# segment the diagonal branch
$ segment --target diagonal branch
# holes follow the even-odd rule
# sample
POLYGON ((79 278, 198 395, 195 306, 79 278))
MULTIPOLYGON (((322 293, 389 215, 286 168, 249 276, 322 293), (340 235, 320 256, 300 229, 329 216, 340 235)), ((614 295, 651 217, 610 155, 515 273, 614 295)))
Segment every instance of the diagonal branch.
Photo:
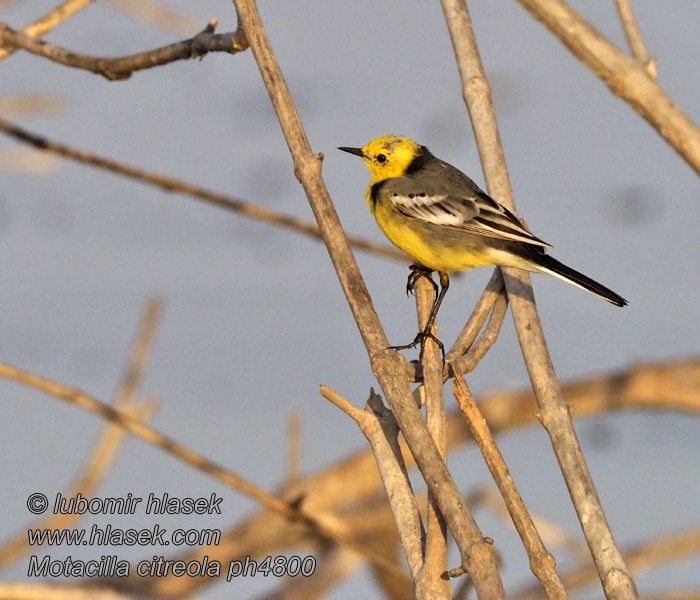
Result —
POLYGON ((96 57, 75 52, 34 38, 20 31, 15 30, 5 23, 0 22, 0 43, 12 47, 20 48, 33 54, 70 67, 86 70, 103 76, 109 80, 120 80, 129 78, 133 72, 167 64, 179 60, 204 57, 208 52, 224 52, 235 54, 246 50, 248 46, 245 36, 240 28, 233 32, 221 34, 214 33, 217 24, 217 20, 212 20, 202 32, 189 39, 155 49, 121 57, 96 57))
MULTIPOLYGON (((573 426, 568 406, 563 400, 537 311, 528 273, 516 269, 503 269, 505 282, 520 345, 539 408, 539 416, 548 433, 606 595, 608 599, 633 599, 638 597, 635 585, 616 545, 573 426)), ((464 0, 441 0, 462 80, 464 98, 468 107, 486 179, 491 195, 511 210, 515 208, 490 90, 481 61, 470 17, 464 0)))
POLYGON ((317 534, 330 541, 345 545, 366 558, 380 568, 399 578, 405 577, 404 573, 388 560, 349 538, 346 532, 346 528, 338 519, 325 515, 311 514, 299 506, 299 501, 288 501, 267 491, 220 464, 204 456, 151 427, 135 416, 106 404, 78 389, 39 376, 6 364, 0 363, 0 377, 31 387, 98 415, 117 425, 136 437, 159 448, 255 501, 265 508, 290 520, 299 522, 310 527, 317 534))
MULTIPOLYGON (((22 29, 22 33, 34 38, 39 38, 93 2, 95 0, 67 0, 56 7, 29 25, 22 29)), ((0 48, 0 62, 15 52, 16 48, 0 48)))
MULTIPOLYGON (((109 171, 139 181, 157 186, 166 191, 176 192, 193 197, 211 204, 240 214, 244 216, 266 222, 320 239, 321 235, 317 225, 289 215, 285 215, 231 196, 212 191, 189 183, 177 178, 159 174, 53 141, 22 128, 0 117, 0 131, 19 141, 30 145, 38 150, 109 171)), ((356 236, 348 236, 348 242, 355 248, 385 257, 407 262, 406 255, 391 247, 366 240, 356 236)))
POLYGON ((668 95, 638 62, 619 49, 595 29, 580 15, 562 0, 516 0, 534 17, 541 22, 607 85, 611 91, 631 105, 681 156, 700 175, 700 129, 668 95))
POLYGON ((519 492, 487 424, 463 377, 454 373, 453 392, 471 433, 482 454, 503 498, 513 523, 522 541, 530 560, 531 570, 539 580, 549 600, 568 600, 568 595, 557 572, 554 557, 545 547, 519 492))

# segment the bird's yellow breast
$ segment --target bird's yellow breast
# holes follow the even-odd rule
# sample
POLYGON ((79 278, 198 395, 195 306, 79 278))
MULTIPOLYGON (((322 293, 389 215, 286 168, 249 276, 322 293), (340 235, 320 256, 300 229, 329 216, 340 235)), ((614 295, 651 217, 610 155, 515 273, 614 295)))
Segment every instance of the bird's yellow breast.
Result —
POLYGON ((379 197, 375 203, 371 197, 371 187, 367 194, 366 199, 381 230, 393 244, 405 252, 422 265, 431 269, 447 273, 458 270, 467 270, 473 267, 495 264, 489 254, 489 249, 474 236, 454 228, 429 223, 401 214, 389 199, 379 197))

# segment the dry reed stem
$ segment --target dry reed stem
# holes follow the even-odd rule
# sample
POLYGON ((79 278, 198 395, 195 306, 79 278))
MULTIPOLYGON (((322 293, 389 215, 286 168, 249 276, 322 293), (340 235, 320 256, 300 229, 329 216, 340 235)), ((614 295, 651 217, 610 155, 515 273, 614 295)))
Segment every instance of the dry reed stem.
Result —
POLYGON ((484 458, 505 503, 513 523, 520 537, 529 558, 531 570, 540 582, 549 600, 567 600, 568 595, 557 572, 554 558, 544 545, 503 458, 485 420, 462 375, 455 375, 453 381, 453 389, 455 397, 469 429, 484 458))
MULTIPOLYGON (((29 25, 22 29, 22 33, 34 38, 39 38, 93 2, 95 0, 67 0, 62 3, 29 25)), ((0 48, 0 62, 16 51, 16 48, 0 48)))
POLYGON ((240 29, 230 33, 218 34, 213 33, 217 24, 216 20, 212 20, 203 31, 189 39, 151 50, 120 57, 97 57, 80 53, 36 39, 20 31, 15 30, 5 23, 0 22, 0 44, 22 49, 35 55, 69 67, 81 69, 100 75, 109 80, 119 80, 128 79, 134 72, 167 64, 175 61, 194 58, 200 58, 211 52, 223 52, 234 54, 247 50, 247 40, 240 29))
MULTIPOLYGON (((156 412, 156 404, 152 402, 137 403, 136 396, 149 361, 163 308, 163 302, 158 298, 151 298, 146 304, 136 338, 129 355, 126 366, 113 401, 114 408, 123 411, 142 421, 148 421, 156 412)), ((125 437, 124 429, 107 422, 82 471, 69 491, 63 495, 67 498, 74 498, 79 493, 87 498, 102 483, 113 463, 125 437)), ((5 568, 30 550, 25 528, 15 536, 0 544, 0 569, 5 568)), ((50 516, 31 526, 36 529, 46 529, 57 530, 71 527, 83 517, 79 514, 69 513, 50 516)))
MULTIPOLYGON (((189 183, 174 177, 159 174, 53 141, 22 128, 0 117, 0 131, 17 140, 42 151, 112 172, 145 183, 157 186, 166 191, 180 193, 253 219, 265 222, 320 239, 321 235, 317 225, 291 216, 282 214, 228 195, 212 191, 189 183)), ((406 255, 391 247, 375 243, 356 236, 349 236, 348 241, 355 248, 385 257, 406 262, 406 255)))
MULTIPOLYGON (((615 542, 573 427, 568 407, 562 398, 534 301, 528 273, 515 269, 504 269, 504 278, 522 352, 540 410, 540 420, 550 436, 555 453, 608 600, 633 599, 639 596, 615 542)), ((492 195, 511 210, 515 208, 489 86, 483 68, 469 14, 464 0, 441 0, 444 10, 462 80, 464 98, 469 110, 488 188, 492 195)))
POLYGON ((295 173, 303 186, 371 360, 372 368, 424 478, 429 488, 434 492, 436 500, 460 551, 461 559, 474 581, 479 597, 495 600, 505 595, 496 564, 496 558, 490 543, 485 539, 465 506, 460 493, 446 468, 413 400, 406 375, 405 359, 387 348, 389 344, 348 244, 321 174, 321 156, 313 154, 254 1, 250 0, 233 0, 294 161, 295 173))
POLYGON ((607 85, 611 92, 631 105, 676 151, 700 175, 700 129, 668 95, 639 63, 614 45, 589 24, 586 20, 562 0, 516 0, 534 17, 541 22, 607 85))

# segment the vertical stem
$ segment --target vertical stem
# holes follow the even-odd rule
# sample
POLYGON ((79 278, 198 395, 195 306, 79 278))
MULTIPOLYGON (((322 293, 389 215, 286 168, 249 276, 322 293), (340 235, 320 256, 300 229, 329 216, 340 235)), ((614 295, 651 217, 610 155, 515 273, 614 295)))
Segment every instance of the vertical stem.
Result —
MULTIPOLYGON (((575 432, 567 404, 563 401, 535 304, 528 273, 509 267, 503 270, 507 290, 522 352, 540 411, 540 418, 548 433, 608 600, 638 598, 637 590, 616 545, 575 432)), ((484 72, 467 6, 464 0, 441 0, 461 76, 464 96, 471 118, 489 191, 499 201, 512 210, 515 208, 489 86, 484 72)))
MULTIPOLYGON (((429 490, 426 520, 426 535, 423 565, 416 579, 416 592, 418 596, 437 600, 453 598, 450 580, 442 576, 447 570, 447 546, 445 522, 432 492, 429 490)), ((429 337, 424 340, 423 362, 423 385, 425 393, 426 425, 445 464, 447 455, 446 440, 446 419, 444 403, 442 371, 442 354, 436 342, 429 337)), ((425 328, 436 296, 434 288, 424 276, 416 281, 414 289, 416 297, 419 332, 425 328)), ((437 336, 437 323, 432 332, 437 336)))

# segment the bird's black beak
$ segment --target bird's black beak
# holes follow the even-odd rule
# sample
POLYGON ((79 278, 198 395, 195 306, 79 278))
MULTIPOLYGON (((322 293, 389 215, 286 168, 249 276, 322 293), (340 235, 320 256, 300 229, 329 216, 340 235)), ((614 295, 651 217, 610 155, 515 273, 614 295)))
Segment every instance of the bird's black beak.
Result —
POLYGON ((362 157, 364 158, 364 154, 361 148, 345 147, 338 147, 339 150, 362 157))

